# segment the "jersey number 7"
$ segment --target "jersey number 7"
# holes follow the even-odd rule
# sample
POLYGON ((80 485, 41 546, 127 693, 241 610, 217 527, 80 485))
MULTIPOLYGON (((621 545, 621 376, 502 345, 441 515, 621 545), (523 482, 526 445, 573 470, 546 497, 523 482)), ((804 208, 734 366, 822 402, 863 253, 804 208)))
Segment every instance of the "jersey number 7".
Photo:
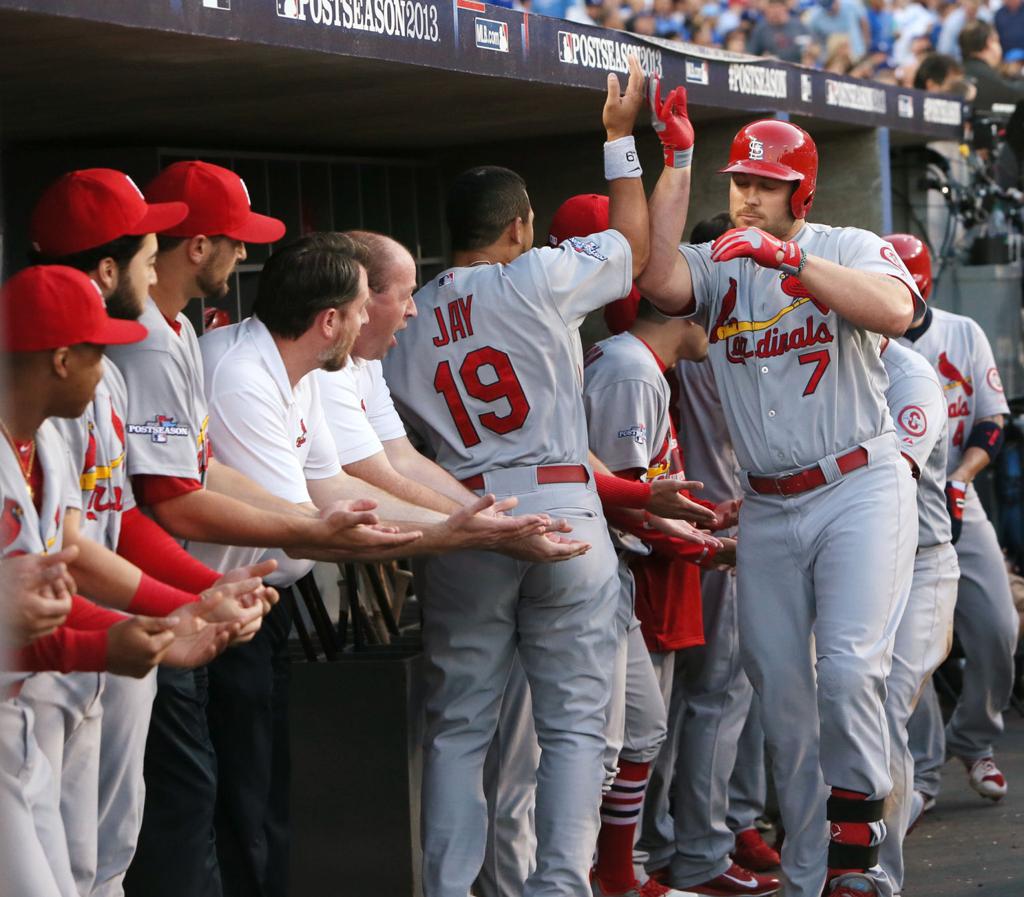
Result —
MULTIPOLYGON (((492 347, 483 347, 467 354, 460 365, 458 373, 466 394, 488 404, 504 399, 510 407, 505 415, 490 411, 476 416, 480 425, 496 434, 505 434, 522 428, 531 409, 510 359, 506 353, 492 347), (496 378, 485 383, 480 376, 481 368, 491 368, 496 378)), ((441 361, 436 369, 433 382, 435 390, 443 396, 465 447, 469 448, 482 442, 478 431, 463 401, 450 362, 441 361)))

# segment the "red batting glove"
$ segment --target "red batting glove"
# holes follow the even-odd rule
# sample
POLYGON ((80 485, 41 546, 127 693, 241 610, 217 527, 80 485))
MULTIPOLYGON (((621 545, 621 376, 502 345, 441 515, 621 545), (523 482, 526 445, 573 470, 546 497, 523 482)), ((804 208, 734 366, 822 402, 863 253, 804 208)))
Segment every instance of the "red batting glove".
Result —
POLYGON ((648 98, 652 113, 652 125, 663 146, 665 163, 667 167, 684 168, 691 166, 694 138, 694 132, 692 124, 688 118, 686 90, 681 85, 670 92, 663 103, 660 98, 660 77, 651 75, 648 86, 648 98))
POLYGON ((961 535, 966 491, 966 482, 948 481, 945 488, 946 502, 951 521, 952 543, 956 544, 961 535))
POLYGON ((731 228, 712 243, 712 261, 722 262, 741 257, 751 258, 759 265, 770 268, 780 269, 791 275, 799 275, 805 263, 805 255, 801 247, 794 241, 783 241, 756 227, 731 228))

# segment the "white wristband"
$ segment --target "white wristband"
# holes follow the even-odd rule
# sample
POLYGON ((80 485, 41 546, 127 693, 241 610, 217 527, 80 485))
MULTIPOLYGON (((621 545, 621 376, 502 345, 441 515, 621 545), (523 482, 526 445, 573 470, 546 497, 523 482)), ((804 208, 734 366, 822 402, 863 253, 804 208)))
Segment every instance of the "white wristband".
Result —
POLYGON ((605 178, 610 181, 621 178, 638 178, 642 176, 642 170, 636 149, 634 137, 631 135, 604 143, 605 178))

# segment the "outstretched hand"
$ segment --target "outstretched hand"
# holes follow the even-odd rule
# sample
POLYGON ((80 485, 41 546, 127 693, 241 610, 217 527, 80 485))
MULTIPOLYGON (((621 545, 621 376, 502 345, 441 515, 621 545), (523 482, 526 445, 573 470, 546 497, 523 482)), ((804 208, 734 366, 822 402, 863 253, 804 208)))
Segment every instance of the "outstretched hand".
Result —
POLYGON ((707 526, 714 526, 716 519, 715 512, 681 494, 681 490, 696 491, 703 489, 703 483, 696 481, 688 481, 665 477, 651 481, 651 496, 645 507, 650 514, 665 518, 684 520, 707 526))

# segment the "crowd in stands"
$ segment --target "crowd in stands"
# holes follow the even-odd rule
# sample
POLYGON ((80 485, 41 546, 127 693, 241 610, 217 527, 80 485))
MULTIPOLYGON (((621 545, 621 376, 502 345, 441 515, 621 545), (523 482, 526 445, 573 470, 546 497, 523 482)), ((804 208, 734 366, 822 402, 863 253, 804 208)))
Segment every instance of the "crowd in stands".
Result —
POLYGON ((1024 0, 873 0, 497 0, 503 5, 514 4, 538 13, 619 30, 778 59, 840 74, 926 88, 925 78, 917 77, 920 69, 935 89, 951 89, 971 95, 978 90, 977 103, 1015 103, 1024 96, 1024 0))

